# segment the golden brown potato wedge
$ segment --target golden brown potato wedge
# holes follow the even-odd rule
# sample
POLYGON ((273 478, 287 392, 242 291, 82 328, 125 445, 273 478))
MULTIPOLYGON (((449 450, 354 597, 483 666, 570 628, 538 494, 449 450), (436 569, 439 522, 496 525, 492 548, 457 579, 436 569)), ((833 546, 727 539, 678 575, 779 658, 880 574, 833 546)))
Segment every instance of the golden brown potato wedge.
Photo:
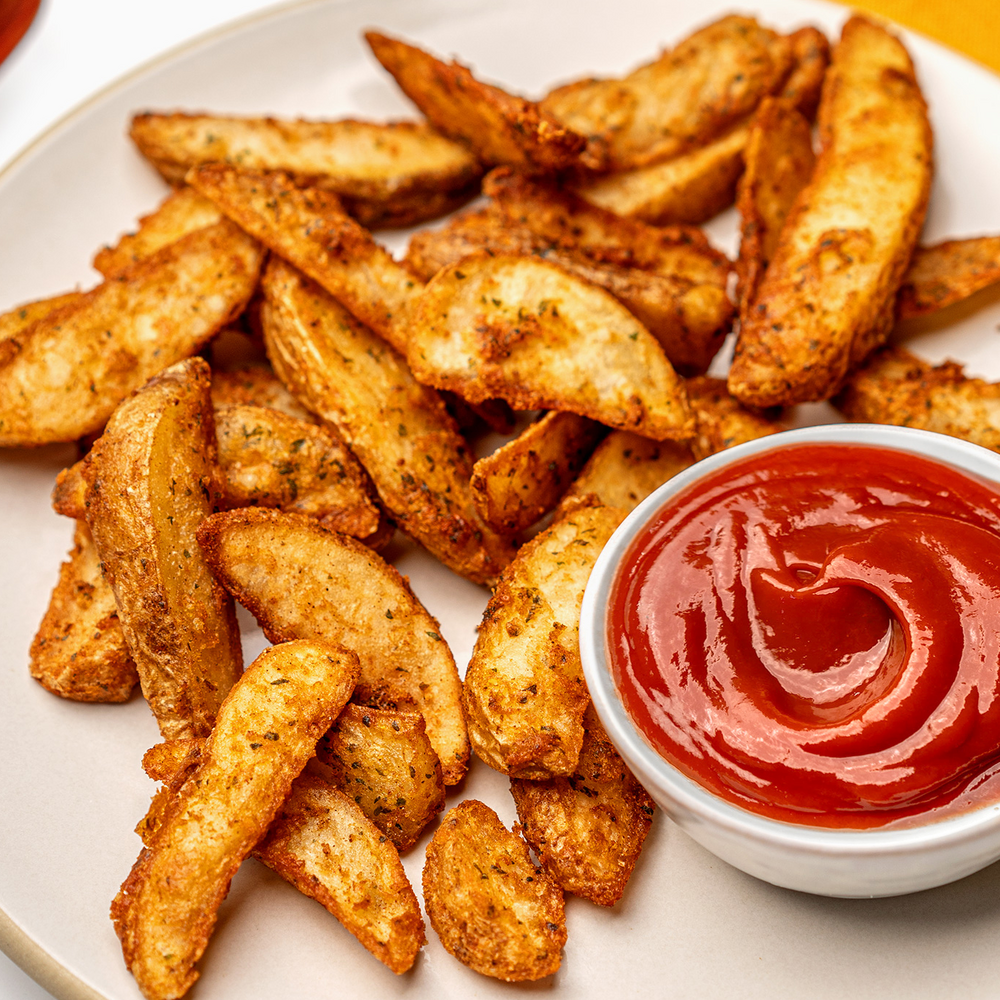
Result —
POLYGON ((819 115, 821 149, 811 181, 801 192, 785 224, 779 244, 741 328, 729 380, 730 391, 745 404, 756 406, 784 405, 828 398, 838 390, 848 374, 889 333, 891 307, 923 224, 932 174, 932 138, 926 109, 908 53, 896 37, 871 21, 856 16, 847 21, 826 78, 819 115))
POLYGON ((315 416, 305 409, 266 363, 241 365, 227 370, 220 370, 213 365, 212 378, 212 402, 216 410, 226 406, 248 405, 269 407, 296 419, 315 422, 315 416))
POLYGON ((421 288, 415 278, 372 239, 370 234, 345 214, 337 197, 317 188, 299 190, 285 174, 252 172, 220 164, 208 164, 190 172, 188 179, 192 186, 214 201, 236 223, 317 282, 351 311, 353 315, 400 351, 405 352, 408 309, 421 288))
POLYGON ((669 441, 659 442, 625 431, 613 431, 599 444, 579 475, 561 501, 558 511, 566 511, 588 497, 595 498, 608 509, 617 511, 620 520, 658 487, 679 472, 693 464, 695 459, 689 446, 669 441))
POLYGON ((565 409, 614 427, 632 430, 657 439, 690 437, 693 427, 682 384, 657 342, 635 317, 603 289, 582 281, 561 268, 537 258, 481 254, 440 272, 425 289, 414 307, 406 357, 417 379, 475 402, 496 397, 505 399, 516 409, 565 409))
POLYGON ((780 87, 794 63, 791 40, 759 25, 754 19, 730 14, 692 34, 671 50, 620 79, 581 80, 553 90, 539 106, 570 129, 589 137, 590 144, 606 151, 607 167, 613 171, 641 167, 666 160, 701 146, 754 110, 760 100, 780 87))
POLYGON ((242 310, 257 282, 262 255, 259 245, 226 219, 217 225, 192 233, 133 267, 121 278, 107 281, 75 302, 41 318, 25 330, 0 342, 0 446, 22 446, 74 440, 100 430, 120 401, 156 373, 196 351, 214 334, 242 310))
POLYGON ((600 169, 604 164, 589 148, 585 137, 566 128, 536 104, 479 81, 467 68, 456 62, 445 63, 417 47, 375 32, 368 32, 365 36, 375 56, 429 121, 445 135, 466 145, 486 165, 509 164, 531 172, 552 172, 581 166, 600 169))
POLYGON ((110 279, 120 275, 137 262, 145 260, 164 247, 176 242, 187 234, 219 223, 223 216, 215 204, 190 188, 184 187, 171 193, 154 212, 140 218, 137 231, 123 236, 116 245, 105 247, 95 255, 92 266, 106 278, 110 279))
POLYGON ((87 524, 77 521, 73 547, 62 567, 47 610, 31 646, 30 667, 32 676, 51 692, 73 700, 92 702, 125 702, 138 682, 138 676, 124 639, 113 593, 103 577, 97 552, 87 524))
POLYGON ((214 928, 217 910, 239 865, 262 837, 288 795, 293 781, 313 754, 317 742, 349 698, 359 671, 356 655, 316 642, 295 642, 265 650, 245 672, 224 703, 196 767, 182 770, 158 825, 113 902, 111 914, 126 963, 147 1000, 172 1000, 183 995, 199 975, 194 969, 214 928))
POLYGON ((655 806, 653 800, 635 778, 611 744, 591 704, 585 718, 585 735, 578 763, 572 775, 540 781, 511 778, 511 789, 525 839, 535 852, 544 870, 566 891, 605 906, 612 906, 621 899, 652 823, 655 806))
POLYGON ((204 521, 198 535, 209 565, 225 586, 257 618, 270 641, 309 638, 344 644, 363 655, 361 684, 365 690, 397 692, 410 697, 425 719, 428 737, 439 756, 447 785, 456 783, 467 769, 469 746, 460 693, 461 685, 453 657, 437 623, 411 591, 405 578, 367 547, 349 537, 325 529, 315 521, 303 516, 253 508, 216 514, 204 521))
POLYGON ((402 852, 413 846, 428 823, 441 812, 445 804, 445 786, 440 761, 427 736, 424 718, 419 712, 352 704, 347 705, 335 724, 317 745, 317 756, 310 766, 356 802, 363 812, 402 852))
POLYGON ((167 369, 119 406, 102 437, 88 456, 85 470, 88 486, 86 513, 106 578, 115 595, 121 625, 146 697, 165 738, 207 735, 222 701, 243 670, 240 637, 232 601, 215 579, 203 559, 195 535, 199 523, 216 508, 219 499, 215 478, 215 439, 209 392, 209 368, 201 358, 193 358, 167 369))
POLYGON ((755 297, 757 288, 775 251, 783 224, 798 194, 810 179, 815 161, 810 123, 789 100, 765 98, 753 117, 744 157, 745 169, 738 185, 737 207, 740 217, 740 248, 737 263, 738 291, 744 323, 746 310, 755 297))
POLYGON ((537 980, 557 972, 566 938, 565 907, 562 891, 531 860, 525 842, 505 828, 494 811, 478 800, 466 800, 447 813, 428 847, 423 876, 423 894, 428 917, 446 950, 476 972, 508 982, 537 980))
POLYGON ((366 473, 335 432, 264 406, 227 406, 215 411, 215 424, 224 503, 229 507, 256 506, 276 508, 315 517, 328 527, 364 540, 380 527, 380 513, 372 498, 373 488, 366 473))
POLYGON ((337 301, 284 262, 272 260, 265 275, 264 327, 269 354, 280 377, 310 409, 336 428, 373 479, 383 505, 400 528, 456 572, 477 582, 491 582, 513 555, 512 547, 483 522, 474 508, 469 483, 473 466, 464 443, 438 394, 416 382, 404 360, 383 341, 355 320, 337 301))
POLYGON ((398 975, 410 969, 426 939, 419 903, 402 866, 396 848, 351 798, 315 774, 302 774, 295 780, 290 794, 263 841, 256 848, 253 855, 327 909, 374 956, 398 975))
POLYGON ((876 353, 866 365, 849 379, 836 404, 849 420, 916 427, 964 439, 1000 452, 1000 384, 964 376, 963 367, 953 362, 933 366, 901 348, 891 347, 876 353))
POLYGON ((378 123, 352 120, 326 121, 284 120, 273 118, 243 118, 206 115, 144 113, 134 117, 129 134, 142 152, 172 184, 182 183, 189 168, 211 162, 229 163, 253 170, 286 172, 301 184, 318 187, 368 202, 388 201, 406 196, 444 194, 468 187, 478 180, 483 168, 464 147, 444 137, 426 123, 406 122, 378 123))
POLYGON ((574 772, 583 738, 583 715, 589 700, 580 662, 578 638, 580 606, 588 577, 601 550, 621 520, 621 512, 589 500, 568 508, 554 524, 523 546, 503 575, 485 612, 463 688, 471 744, 477 755, 494 769, 513 776, 540 779, 574 772))
POLYGON ((904 276, 897 298, 897 319, 902 320, 928 315, 964 299, 978 291, 1000 281, 1000 236, 985 236, 963 240, 950 240, 932 246, 918 247, 904 276))
POLYGON ((471 484, 477 509, 485 520, 499 531, 510 534, 524 530, 553 508, 575 477, 606 430, 601 424, 569 412, 549 411, 515 438, 475 464, 471 484))
POLYGON ((698 376, 687 381, 687 390, 696 422, 697 431, 690 444, 691 452, 699 459, 733 446, 787 429, 789 425, 781 419, 779 412, 774 410, 762 411, 748 409, 729 394, 725 379, 698 376))

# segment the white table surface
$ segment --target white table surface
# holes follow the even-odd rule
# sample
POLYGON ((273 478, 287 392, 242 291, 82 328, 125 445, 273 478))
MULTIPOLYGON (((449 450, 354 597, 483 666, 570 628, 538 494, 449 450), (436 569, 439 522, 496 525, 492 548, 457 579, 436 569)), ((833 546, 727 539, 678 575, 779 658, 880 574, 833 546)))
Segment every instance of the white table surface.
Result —
MULTIPOLYGON (((273 0, 55 0, 43 0, 38 17, 16 49, 0 67, 0 167, 6 164, 26 145, 84 99, 133 68, 195 36, 237 18, 274 5, 273 0)), ((0 951, 0 1000, 52 1000, 51 996, 0 951)))

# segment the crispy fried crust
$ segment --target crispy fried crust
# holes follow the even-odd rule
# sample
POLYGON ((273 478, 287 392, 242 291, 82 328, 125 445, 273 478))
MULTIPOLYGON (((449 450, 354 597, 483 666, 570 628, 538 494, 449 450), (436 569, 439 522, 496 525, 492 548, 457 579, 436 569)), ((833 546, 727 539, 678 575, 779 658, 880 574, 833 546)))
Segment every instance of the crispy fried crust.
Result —
POLYGON ((223 217, 221 211, 209 200, 188 187, 183 187, 167 196, 156 210, 140 218, 137 231, 123 236, 116 245, 105 247, 96 254, 92 263, 94 268, 106 278, 110 279, 121 275, 137 262, 147 259, 159 250, 192 232, 218 224, 223 217))
POLYGON ((830 45, 825 35, 816 28, 808 26, 794 32, 788 37, 792 47, 794 63, 792 70, 778 93, 781 98, 791 101, 800 113, 810 121, 814 118, 821 95, 822 85, 830 60, 830 45))
POLYGON ((821 150, 813 177, 792 208, 776 251, 742 327, 729 377, 730 391, 745 404, 757 406, 783 405, 828 398, 838 390, 848 373, 887 335, 891 321, 891 306, 922 226, 930 189, 932 140, 926 109, 908 54, 900 42, 883 28, 862 17, 848 20, 825 81, 820 114, 821 150))
POLYGON ((962 300, 981 290, 1000 281, 1000 236, 985 236, 971 239, 946 241, 932 246, 917 248, 902 282, 897 299, 897 318, 901 320, 930 314, 962 300))
POLYGON ((524 530, 553 508, 575 477, 606 430, 603 425, 568 412, 550 411, 515 438, 475 464, 471 483, 476 506, 482 517, 499 531, 511 534, 524 530))
MULTIPOLYGON (((70 292, 55 296, 27 303, 0 315, 0 342, 4 341, 23 333, 39 320, 68 306, 76 305, 84 300, 84 292, 70 292)), ((0 364, 3 360, 9 348, 0 347, 0 364)))
POLYGON ((381 515, 372 499, 374 489, 366 473, 334 430, 288 416, 268 407, 242 405, 225 407, 215 411, 216 435, 224 501, 228 507, 256 506, 269 507, 316 517, 329 528, 363 539, 379 529, 381 515))
POLYGON ((655 806, 650 796, 634 777, 611 744, 591 704, 585 718, 585 734, 579 761, 572 775, 539 781, 511 778, 511 788, 524 836, 538 857, 544 870, 566 891, 607 907, 619 902, 634 869, 652 822, 655 806))
POLYGON ((362 811, 402 852, 413 846, 428 823, 443 810, 445 803, 445 786, 440 762, 427 735, 423 717, 417 712, 352 704, 345 707, 335 724, 319 743, 315 761, 310 765, 316 772, 329 779, 360 807, 362 811))
POLYGON ((657 439, 690 437, 693 427, 682 384, 657 342, 641 324, 607 292, 537 258, 481 254, 440 272, 424 290, 413 312, 407 358, 418 381, 453 391, 474 402, 496 397, 505 399, 516 409, 565 409, 614 427, 629 429, 657 439))
POLYGON ((426 939, 419 904, 393 844, 348 796, 316 775, 306 774, 297 777, 290 795, 254 855, 305 894, 321 903, 370 953, 398 975, 410 969, 426 939))
POLYGON ((583 714, 589 699, 580 663, 578 638, 580 603, 594 562, 621 519, 621 511, 596 505, 592 500, 572 506, 552 526, 524 545, 503 575, 484 615, 463 688, 471 744, 477 755, 498 772, 532 779, 573 773, 583 739, 583 714))
POLYGON ((30 650, 30 668, 32 676, 51 692, 73 700, 92 702, 125 702, 138 682, 135 665, 129 655, 119 620, 113 592, 104 579, 91 534, 85 523, 77 521, 73 547, 60 571, 60 576, 30 650))
POLYGON ((182 996, 198 977, 195 967, 215 926, 216 914, 238 867, 264 834, 289 793, 293 781, 313 753, 317 739, 324 733, 349 697, 359 672, 357 656, 321 643, 297 642, 265 650, 243 675, 226 700, 194 770, 182 770, 157 827, 112 904, 111 914, 127 964, 146 1000, 169 1000, 182 996))
POLYGON ((951 361, 935 367, 901 348, 886 348, 873 356, 867 365, 852 376, 835 403, 849 420, 916 427, 964 439, 1000 452, 1000 384, 964 376, 963 367, 951 361))
POLYGON ((404 360, 330 296, 283 262, 272 261, 265 274, 264 330, 269 354, 278 374, 307 407, 336 428, 372 478, 384 506, 400 528, 456 572, 476 582, 492 582, 513 555, 512 548, 480 519, 473 505, 469 481, 473 467, 465 444, 438 394, 416 382, 404 360))
POLYGON ((550 172, 582 166, 598 169, 603 165, 582 136, 565 127, 535 104, 477 80, 469 69, 456 62, 445 63, 419 48, 375 32, 364 35, 377 59, 394 78, 404 92, 442 133, 468 146, 480 161, 488 165, 509 164, 531 172, 550 172))
POLYGON ((590 138, 591 145, 606 150, 607 167, 612 170, 639 168, 675 157, 708 142, 755 108, 761 98, 775 91, 787 76, 794 60, 790 39, 761 26, 751 18, 730 14, 696 32, 657 59, 620 79, 582 80, 555 89, 541 103, 540 107, 568 127, 590 138))
POLYGON ((446 783, 455 784, 467 769, 469 746, 461 699, 461 683, 448 645, 440 635, 438 624, 413 594, 405 578, 370 549, 350 537, 327 530, 310 518, 257 508, 215 514, 203 522, 197 536, 213 571, 231 593, 257 618, 271 642, 303 637, 337 643, 357 650, 363 656, 362 685, 374 691, 400 692, 410 697, 424 717, 430 740, 440 758, 446 783))
POLYGON ((729 394, 725 380, 711 377, 698 377, 687 381, 687 389, 696 420, 697 432, 690 445, 692 453, 699 459, 736 445, 787 429, 788 424, 781 419, 780 412, 775 410, 760 411, 747 408, 729 394))
POLYGON ((52 507, 56 513, 79 520, 85 519, 86 514, 86 497, 88 486, 84 470, 86 459, 84 458, 59 472, 52 493, 52 507))
POLYGON ((557 972, 567 935, 562 891, 530 859, 526 843, 505 828, 493 810, 477 800, 466 800, 447 813, 428 847, 423 876, 423 894, 428 917, 447 951, 476 972, 508 982, 537 980, 557 972))
POLYGON ((305 408, 285 386, 267 363, 242 365, 228 370, 219 370, 213 363, 212 380, 212 402, 216 410, 226 406, 252 405, 269 407, 295 418, 314 422, 316 418, 305 408))
POLYGON ((478 179, 483 169, 466 149, 436 132, 427 123, 407 122, 378 123, 352 120, 318 121, 226 117, 206 115, 144 113, 134 117, 129 134, 139 148, 169 182, 181 183, 189 168, 209 162, 224 162, 255 170, 288 172, 299 183, 319 187, 368 202, 386 202, 420 194, 428 197, 466 188, 478 179))
POLYGON ((165 738, 207 735, 224 698, 243 668, 240 637, 232 601, 213 577, 202 557, 194 534, 202 519, 216 509, 219 498, 215 478, 215 437, 210 402, 208 364, 196 357, 167 369, 118 407, 105 432, 88 457, 86 514, 107 580, 113 590, 124 635, 137 668, 145 696, 165 738))
POLYGON ((120 401, 156 373, 197 351, 213 334, 242 311, 257 282, 262 255, 259 245, 226 220, 190 234, 127 271, 122 277, 104 283, 74 302, 36 321, 32 326, 0 343, 0 446, 22 446, 74 440, 100 430, 120 401))

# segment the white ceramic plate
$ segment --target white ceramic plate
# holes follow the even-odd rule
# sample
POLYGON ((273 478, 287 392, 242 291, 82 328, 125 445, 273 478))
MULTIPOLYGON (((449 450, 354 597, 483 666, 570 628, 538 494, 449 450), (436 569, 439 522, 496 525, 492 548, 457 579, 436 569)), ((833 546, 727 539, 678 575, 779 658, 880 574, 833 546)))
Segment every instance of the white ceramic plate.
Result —
MULTIPOLYGON (((1000 973, 1000 869, 996 866, 955 885, 910 897, 872 901, 829 900, 784 891, 742 875, 704 852, 660 816, 624 901, 611 911, 568 899, 569 941, 560 973, 543 983, 512 988, 477 976, 446 955, 433 933, 413 972, 397 978, 372 959, 326 912, 253 861, 244 865, 233 885, 191 996, 203 1000, 310 1000, 338 995, 423 998, 496 997, 535 990, 578 999, 617 996, 819 998, 996 996, 1000 973)), ((368 54, 359 36, 363 27, 383 27, 473 64, 483 76, 535 95, 554 83, 592 73, 621 72, 730 7, 719 0, 617 0, 365 0, 306 3, 254 18, 188 46, 116 85, 77 111, 14 162, 0 178, 0 309, 97 280, 89 265, 91 254, 156 205, 165 188, 123 136, 131 113, 148 107, 332 117, 406 115, 407 105, 368 54)), ((108 905, 140 849, 132 830, 155 788, 140 772, 140 756, 157 738, 156 726, 140 698, 124 706, 80 706, 51 697, 27 676, 27 651, 72 535, 70 523, 49 512, 48 497, 56 472, 74 457, 71 447, 0 453, 0 944, 60 996, 136 1000, 108 915, 108 905)), ((935 122, 939 164, 927 239, 1000 231, 1000 80, 936 45, 908 36, 935 122)), ((440 623, 461 666, 467 661, 487 594, 402 546, 397 563, 440 623)), ((985 295, 946 332, 926 323, 913 345, 932 360, 948 355, 965 360, 974 373, 1000 378, 1000 296, 985 295)), ((785 29, 814 22, 835 34, 847 11, 807 0, 763 0, 756 6, 765 22, 785 29)), ((509 823, 516 819, 504 779, 479 763, 457 795, 483 798, 509 823)), ((734 248, 731 213, 708 227, 721 246, 734 248)), ((244 619, 248 661, 265 643, 251 621, 244 619)), ((423 843, 405 859, 412 882, 419 886, 423 843)))

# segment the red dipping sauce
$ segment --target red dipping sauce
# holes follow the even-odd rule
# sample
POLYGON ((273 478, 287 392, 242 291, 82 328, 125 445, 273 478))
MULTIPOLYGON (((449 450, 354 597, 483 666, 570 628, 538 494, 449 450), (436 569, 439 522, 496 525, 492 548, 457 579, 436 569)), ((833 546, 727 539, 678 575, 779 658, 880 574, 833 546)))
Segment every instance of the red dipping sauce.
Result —
POLYGON ((852 828, 903 826, 944 818, 1000 798, 1000 487, 941 463, 889 448, 806 443, 754 454, 705 477, 671 498, 631 544, 612 585, 608 618, 608 664, 627 711, 646 740, 676 768, 724 799, 770 818, 814 826, 852 828))

